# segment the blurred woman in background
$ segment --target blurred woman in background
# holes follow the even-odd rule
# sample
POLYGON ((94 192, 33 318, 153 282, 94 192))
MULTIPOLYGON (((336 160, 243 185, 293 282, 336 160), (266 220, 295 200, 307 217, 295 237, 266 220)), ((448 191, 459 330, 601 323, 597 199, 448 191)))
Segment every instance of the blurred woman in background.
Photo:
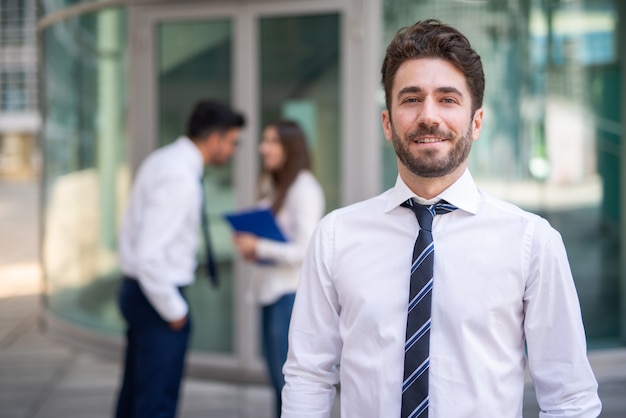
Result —
POLYGON ((281 415, 281 392, 284 382, 282 368, 287 356, 289 323, 297 286, 299 273, 305 251, 314 230, 324 213, 325 201, 322 189, 311 171, 311 161, 304 132, 298 124, 292 121, 278 120, 265 127, 259 149, 262 159, 262 170, 259 179, 259 206, 269 208, 274 215, 277 223, 288 242, 282 242, 265 239, 249 233, 237 233, 234 237, 234 243, 243 258, 254 263, 250 290, 257 303, 261 306, 263 350, 270 379, 276 394, 276 417, 281 415))

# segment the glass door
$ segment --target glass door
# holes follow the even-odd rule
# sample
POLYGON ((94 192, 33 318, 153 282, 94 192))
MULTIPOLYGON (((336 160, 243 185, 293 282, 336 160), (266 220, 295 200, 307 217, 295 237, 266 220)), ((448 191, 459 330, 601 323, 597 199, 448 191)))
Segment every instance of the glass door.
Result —
POLYGON ((261 128, 277 118, 291 119, 299 122, 306 132, 313 162, 313 171, 320 182, 324 191, 328 210, 336 208, 340 203, 340 123, 341 119, 340 104, 340 18, 338 13, 321 13, 303 16, 274 16, 261 18, 259 28, 259 67, 260 91, 259 110, 261 117, 261 128))

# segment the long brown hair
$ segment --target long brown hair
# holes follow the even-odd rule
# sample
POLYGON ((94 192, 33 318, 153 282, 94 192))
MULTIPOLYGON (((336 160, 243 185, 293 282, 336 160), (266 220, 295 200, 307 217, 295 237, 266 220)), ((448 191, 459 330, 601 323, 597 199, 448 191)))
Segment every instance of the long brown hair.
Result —
MULTIPOLYGON (((271 209, 274 214, 278 213, 282 207, 288 190, 298 175, 302 170, 311 170, 311 159, 307 145, 305 134, 299 124, 293 121, 281 119, 273 122, 267 126, 273 126, 277 131, 280 143, 283 148, 285 155, 285 161, 283 165, 280 169, 270 172, 264 169, 261 171, 260 181, 270 178, 273 194, 271 209)), ((261 190, 261 197, 263 197, 263 190, 261 190)))

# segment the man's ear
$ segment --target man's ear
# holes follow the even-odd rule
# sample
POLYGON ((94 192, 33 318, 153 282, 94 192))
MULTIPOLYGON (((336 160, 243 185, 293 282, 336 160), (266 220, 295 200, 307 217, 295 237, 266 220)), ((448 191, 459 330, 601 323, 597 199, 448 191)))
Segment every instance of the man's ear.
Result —
POLYGON ((472 137, 473 141, 475 141, 479 138, 482 127, 483 119, 483 109, 481 108, 475 111, 472 122, 472 137))
POLYGON ((382 113, 382 125, 386 139, 389 141, 393 140, 392 139, 392 125, 390 113, 388 110, 383 110, 382 113))
POLYGON ((212 152, 216 149, 219 144, 221 136, 220 132, 214 131, 204 137, 203 141, 205 148, 206 148, 212 152))

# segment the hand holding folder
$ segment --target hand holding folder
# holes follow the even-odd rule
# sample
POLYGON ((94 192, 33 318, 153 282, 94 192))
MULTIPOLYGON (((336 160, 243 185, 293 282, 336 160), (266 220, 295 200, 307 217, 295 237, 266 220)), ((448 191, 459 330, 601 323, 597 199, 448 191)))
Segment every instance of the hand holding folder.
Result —
POLYGON ((227 213, 224 216, 231 226, 237 232, 245 232, 253 234, 259 237, 282 242, 288 241, 277 224, 274 216, 269 209, 252 209, 249 210, 227 213))

